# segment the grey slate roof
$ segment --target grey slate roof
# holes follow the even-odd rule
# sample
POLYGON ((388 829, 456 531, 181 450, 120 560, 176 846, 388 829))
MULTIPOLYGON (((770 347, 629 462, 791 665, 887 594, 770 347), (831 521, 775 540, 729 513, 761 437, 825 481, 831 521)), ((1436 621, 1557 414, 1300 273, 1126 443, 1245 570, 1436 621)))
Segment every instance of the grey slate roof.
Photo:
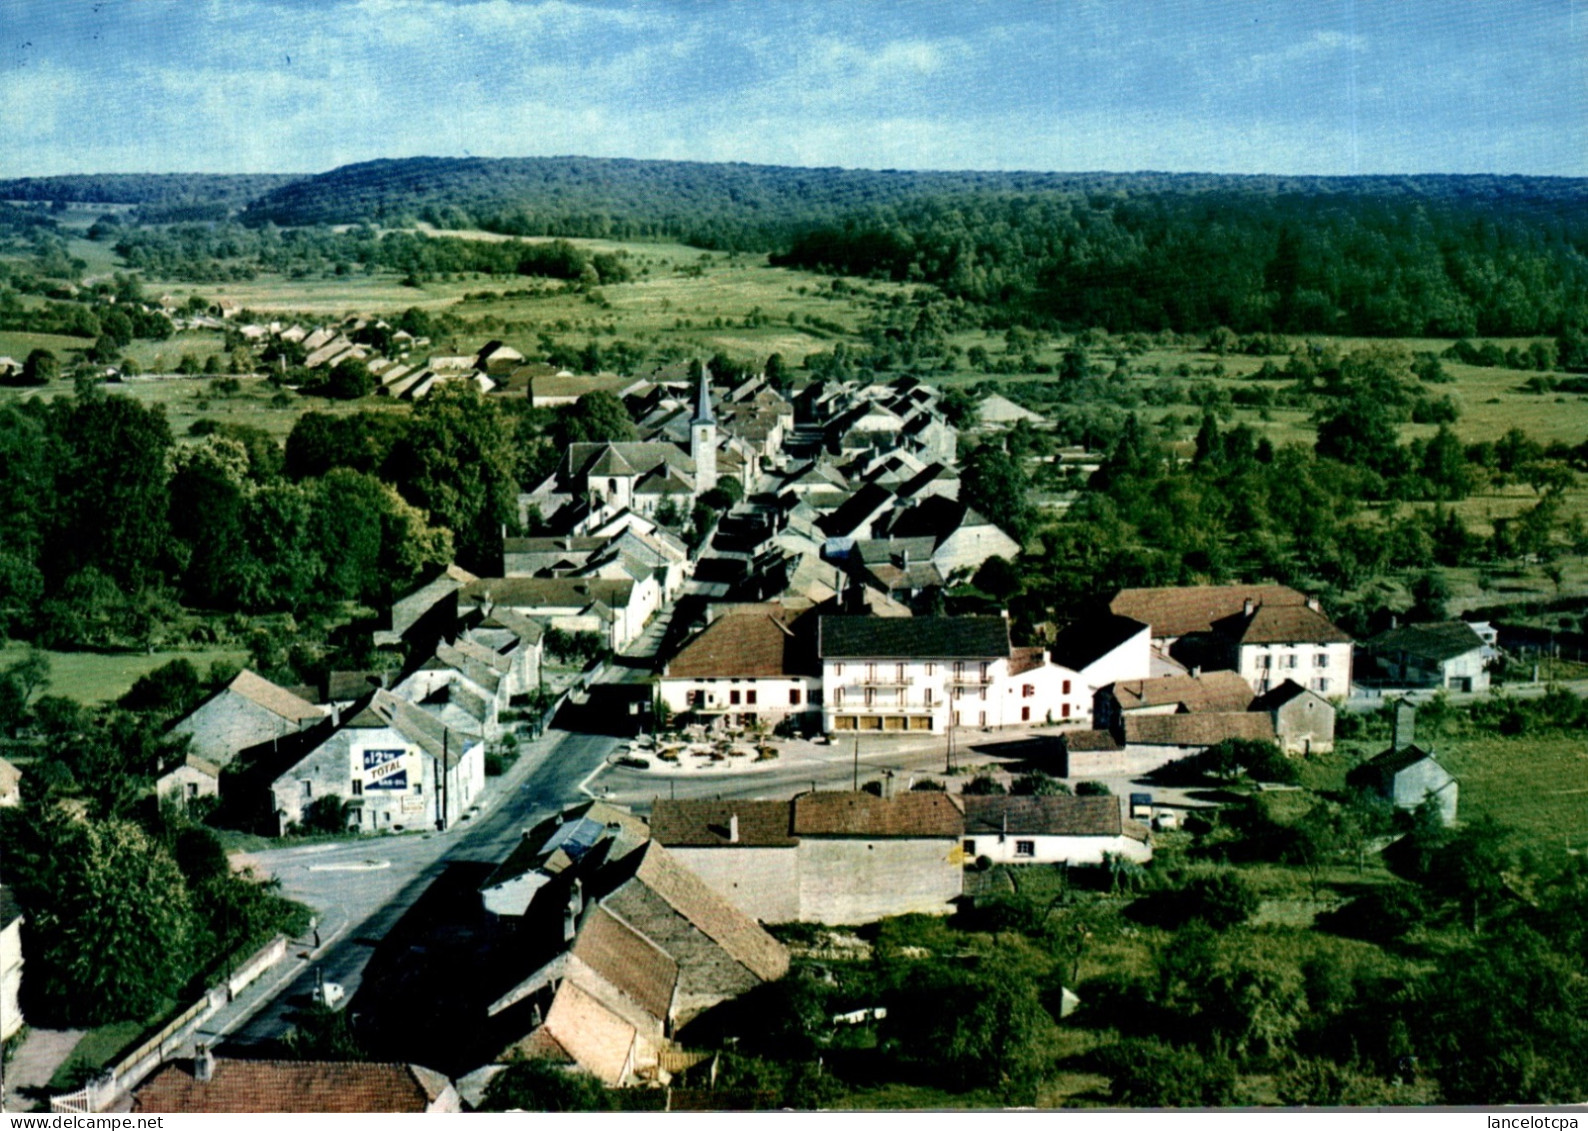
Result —
POLYGON ((1407 625, 1390 630, 1366 642, 1366 646, 1377 652, 1401 652, 1434 662, 1444 662, 1483 647, 1483 640, 1468 623, 1460 621, 1443 623, 1407 625))
POLYGON ((1007 621, 1001 617, 923 617, 901 618, 852 616, 824 616, 820 619, 818 653, 824 659, 865 658, 890 659, 992 659, 1011 655, 1007 621))

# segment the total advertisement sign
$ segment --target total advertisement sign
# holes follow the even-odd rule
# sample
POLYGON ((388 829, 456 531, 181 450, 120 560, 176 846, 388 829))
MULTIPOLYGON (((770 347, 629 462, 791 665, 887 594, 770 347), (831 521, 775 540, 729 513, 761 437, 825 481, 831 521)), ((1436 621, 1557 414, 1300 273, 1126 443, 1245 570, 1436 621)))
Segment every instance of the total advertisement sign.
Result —
POLYGON ((355 770, 362 778, 364 791, 382 791, 405 792, 409 787, 410 753, 406 748, 387 748, 383 749, 366 749, 355 754, 355 770))

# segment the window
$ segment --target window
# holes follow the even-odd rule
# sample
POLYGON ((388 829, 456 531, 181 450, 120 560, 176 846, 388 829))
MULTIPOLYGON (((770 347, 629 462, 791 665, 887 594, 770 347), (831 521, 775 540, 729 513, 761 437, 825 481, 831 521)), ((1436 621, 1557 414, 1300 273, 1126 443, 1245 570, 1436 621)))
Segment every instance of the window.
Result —
POLYGON ((361 778, 354 778, 352 781, 352 796, 357 797, 362 796, 364 783, 361 778))
POLYGON ((933 704, 933 690, 930 686, 924 689, 924 705, 930 708, 933 704))
POLYGON ((1022 691, 1021 689, 1022 698, 1029 698, 1034 696, 1035 690, 1034 685, 1028 683, 1022 685, 1022 691))
POLYGON ((962 843, 962 849, 965 854, 973 856, 976 854, 976 843, 974 839, 965 839, 962 843))
POLYGON ((422 781, 415 781, 414 786, 414 793, 417 795, 422 795, 423 791, 423 785, 422 781))
POLYGON ((1298 656, 1294 654, 1284 656, 1282 666, 1287 669, 1293 669, 1297 667, 1298 656))
POLYGON ((868 682, 875 682, 877 678, 877 665, 874 663, 868 663, 866 667, 866 678, 868 682))
POLYGON ((1258 657, 1257 665, 1259 669, 1266 670, 1272 668, 1272 656, 1266 654, 1258 657))
POLYGON ((1016 857, 1034 858, 1035 854, 1035 842, 1031 840, 1017 840, 1015 843, 1015 853, 1016 857))
POLYGON ((835 675, 841 677, 844 673, 844 664, 840 662, 835 664, 835 675))
POLYGON ((1029 722, 1031 717, 1031 710, 1029 706, 1022 706, 1021 711, 1021 718, 1022 722, 1029 722))
POLYGON ((979 700, 983 702, 987 701, 987 690, 983 687, 979 692, 979 700))
POLYGON ((979 720, 978 725, 985 728, 987 724, 987 718, 985 710, 984 711, 979 712, 979 720))
POLYGON ((844 700, 844 689, 841 687, 835 689, 835 705, 840 707, 843 706, 844 700))
MULTIPOLYGON (((187 797, 190 799, 196 799, 199 794, 199 788, 197 783, 187 783, 187 797)), ((355 794, 358 790, 359 782, 355 781, 355 794)))
POLYGON ((741 694, 739 690, 734 689, 729 692, 729 701, 730 705, 739 705, 741 701, 741 694))
POLYGON ((896 678, 899 683, 904 683, 906 679, 906 664, 901 662, 896 665, 896 678))
POLYGON ((1065 680, 1062 684, 1062 694, 1068 696, 1071 692, 1071 681, 1065 680))
POLYGON ((930 677, 935 675, 935 662, 928 662, 925 666, 925 674, 930 677))
POLYGON ((1316 690, 1320 692, 1328 692, 1330 681, 1326 678, 1319 678, 1315 680, 1316 690))
POLYGON ((301 780, 302 792, 302 798, 307 799, 312 798, 313 794, 313 790, 312 781, 308 780, 301 780))
POLYGON ((793 706, 797 706, 801 705, 801 690, 797 688, 793 688, 789 690, 789 705, 793 706))
POLYGON ((868 687, 864 692, 864 702, 867 707, 871 707, 875 705, 875 691, 868 687))
POLYGON ((979 672, 980 678, 984 681, 988 678, 990 665, 985 661, 980 663, 979 668, 979 672))
POLYGON ((1315 668, 1322 669, 1329 667, 1329 654, 1321 651, 1314 656, 1314 664, 1315 668))
POLYGON ((963 661, 955 661, 953 667, 953 674, 955 679, 959 679, 963 678, 964 672, 964 665, 963 661))
POLYGON ((1061 707, 1061 717, 1067 719, 1071 717, 1071 704, 1068 702, 1064 702, 1061 707))
POLYGON ((618 491, 618 483, 616 479, 608 479, 609 494, 616 495, 618 491))
POLYGON ((756 705, 758 692, 754 689, 746 690, 745 697, 745 701, 746 705, 756 705))
POLYGON ((702 689, 697 689, 690 692, 690 697, 691 705, 697 708, 704 708, 706 705, 706 692, 702 689))

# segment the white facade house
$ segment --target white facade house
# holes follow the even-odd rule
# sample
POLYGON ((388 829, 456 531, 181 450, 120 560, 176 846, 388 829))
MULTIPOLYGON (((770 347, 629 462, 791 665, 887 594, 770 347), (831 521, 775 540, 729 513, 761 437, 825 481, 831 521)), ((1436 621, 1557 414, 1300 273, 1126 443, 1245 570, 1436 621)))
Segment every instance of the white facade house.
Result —
POLYGON ((280 828, 303 822, 317 802, 332 796, 345 805, 347 827, 364 832, 400 831, 404 829, 452 827, 481 796, 485 785, 483 740, 450 729, 432 714, 379 688, 349 708, 340 724, 302 759, 276 778, 270 787, 280 828))
POLYGON ((1045 796, 963 796, 965 815, 963 850, 967 859, 987 858, 995 863, 1014 864, 1025 863, 1085 865, 1102 865, 1110 856, 1144 864, 1152 859, 1151 837, 1147 827, 1124 817, 1119 797, 1045 796))
POLYGON ((801 623, 798 613, 777 605, 740 605, 712 621, 665 666, 657 685, 659 697, 674 717, 709 723, 723 721, 742 726, 760 723, 775 725, 791 717, 810 718, 812 730, 819 724, 823 685, 816 660, 813 625, 801 623))
POLYGON ((1043 649, 1015 648, 1009 644, 1008 623, 1003 617, 941 617, 895 618, 826 615, 820 619, 818 648, 821 662, 824 729, 830 732, 946 732, 951 727, 994 728, 1079 718, 1089 705, 1089 692, 1074 672, 1050 663, 1043 649))

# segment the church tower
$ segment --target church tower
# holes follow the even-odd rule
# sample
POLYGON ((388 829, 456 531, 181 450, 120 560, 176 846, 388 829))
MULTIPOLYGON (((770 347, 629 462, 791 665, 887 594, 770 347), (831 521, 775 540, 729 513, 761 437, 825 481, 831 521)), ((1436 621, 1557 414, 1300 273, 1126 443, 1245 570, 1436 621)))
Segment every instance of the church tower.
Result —
POLYGON ((703 363, 701 367, 696 414, 690 423, 691 435, 690 453, 696 467, 696 490, 698 495, 712 489, 717 483, 716 459, 717 453, 717 431, 710 400, 709 368, 703 363))

